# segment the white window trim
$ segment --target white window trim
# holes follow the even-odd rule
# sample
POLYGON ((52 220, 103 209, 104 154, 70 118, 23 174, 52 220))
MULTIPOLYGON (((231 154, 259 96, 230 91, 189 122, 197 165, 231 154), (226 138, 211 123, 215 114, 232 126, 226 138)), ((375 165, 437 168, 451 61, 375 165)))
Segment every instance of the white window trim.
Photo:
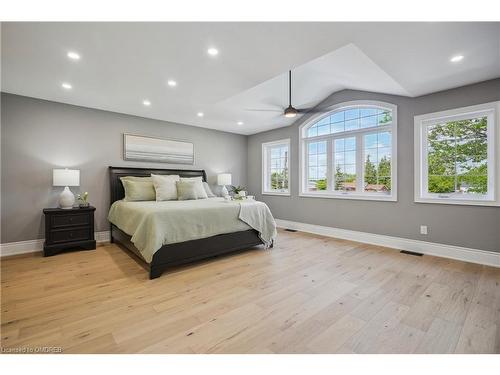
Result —
MULTIPOLYGON (((299 127, 299 144, 300 166, 299 170, 300 178, 300 184, 299 197, 343 199, 381 201, 388 201, 397 202, 397 131, 398 125, 397 106, 386 102, 370 100, 357 100, 337 104, 328 108, 328 112, 312 117, 306 122, 299 127), (307 156, 305 144, 309 142, 325 139, 340 138, 345 138, 358 133, 372 131, 377 132, 384 128, 380 126, 366 129, 355 130, 348 132, 338 133, 340 135, 332 134, 307 138, 305 133, 309 127, 327 115, 339 110, 344 110, 360 106, 378 107, 384 109, 388 109, 392 111, 392 124, 384 127, 391 129, 392 149, 393 158, 391 160, 392 167, 391 174, 391 194, 387 195, 374 193, 359 192, 351 192, 347 193, 343 192, 325 191, 311 193, 307 191, 307 156)), ((357 152, 362 154, 363 148, 357 147, 357 152)), ((328 149, 327 159, 333 156, 329 155, 332 150, 328 149)))
POLYGON ((500 109, 500 102, 492 102, 479 105, 470 106, 416 116, 414 118, 414 165, 415 169, 414 188, 414 202, 419 203, 448 204, 461 205, 500 206, 500 162, 496 162, 500 157, 500 121, 499 117, 500 109), (439 197, 440 194, 427 192, 427 163, 422 162, 427 159, 427 138, 424 134, 424 130, 428 125, 442 121, 446 118, 450 120, 456 120, 476 114, 484 114, 488 116, 488 124, 493 124, 493 126, 488 126, 488 139, 493 141, 488 141, 488 190, 491 191, 490 196, 482 198, 478 197, 472 198, 466 195, 462 197, 448 197, 450 198, 439 197))
POLYGON ((263 143, 262 144, 262 195, 290 196, 291 186, 291 145, 290 138, 286 138, 288 139, 284 139, 263 143), (279 145, 288 145, 288 191, 267 190, 268 175, 270 159, 269 161, 268 156, 267 148, 274 146, 279 145))

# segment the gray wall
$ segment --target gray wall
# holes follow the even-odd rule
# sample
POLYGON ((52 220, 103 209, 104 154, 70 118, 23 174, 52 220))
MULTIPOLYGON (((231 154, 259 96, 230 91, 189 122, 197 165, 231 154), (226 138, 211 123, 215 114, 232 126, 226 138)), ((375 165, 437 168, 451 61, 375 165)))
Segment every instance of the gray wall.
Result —
POLYGON ((323 107, 351 100, 379 100, 395 104, 398 108, 398 202, 390 202, 349 200, 320 198, 298 197, 299 189, 299 126, 308 118, 300 119, 291 126, 253 135, 248 138, 248 190, 268 204, 276 218, 320 225, 427 241, 500 252, 500 207, 488 207, 414 203, 413 130, 414 126, 413 117, 417 115, 465 106, 500 100, 500 79, 490 81, 415 98, 411 98, 348 90, 335 93, 319 105, 323 107), (291 197, 261 195, 261 143, 278 139, 291 138, 291 197), (422 224, 428 225, 429 235, 420 235, 418 227, 422 224))
POLYGON ((1 206, 1 243, 44 238, 42 208, 56 206, 60 188, 52 188, 52 169, 56 167, 68 167, 81 169, 81 188, 72 188, 73 192, 88 191, 90 201, 96 208, 96 231, 109 230, 106 218, 109 206, 109 185, 107 171, 108 166, 124 166, 195 169, 206 169, 209 184, 215 184, 216 173, 229 172, 233 174, 233 183, 246 185, 246 136, 108 112, 2 93, 1 98, 1 178, 2 201, 1 206), (122 136, 124 132, 193 141, 195 148, 195 166, 155 163, 122 161, 122 136))

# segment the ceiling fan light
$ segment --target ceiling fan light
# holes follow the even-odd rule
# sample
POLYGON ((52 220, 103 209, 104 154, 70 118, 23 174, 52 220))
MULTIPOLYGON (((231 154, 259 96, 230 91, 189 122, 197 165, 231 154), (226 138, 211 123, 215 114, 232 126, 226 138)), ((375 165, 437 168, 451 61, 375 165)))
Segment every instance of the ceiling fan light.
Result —
POLYGON ((298 112, 296 109, 291 106, 288 106, 284 111, 284 116, 288 118, 292 118, 297 116, 298 112))

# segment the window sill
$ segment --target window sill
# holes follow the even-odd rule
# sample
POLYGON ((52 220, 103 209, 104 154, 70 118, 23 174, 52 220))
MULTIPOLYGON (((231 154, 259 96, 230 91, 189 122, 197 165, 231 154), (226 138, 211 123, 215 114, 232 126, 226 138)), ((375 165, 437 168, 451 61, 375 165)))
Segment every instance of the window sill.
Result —
POLYGON ((301 193, 298 197, 317 198, 339 199, 358 200, 381 201, 397 202, 397 197, 393 195, 389 196, 375 195, 369 195, 339 194, 329 194, 301 193))
POLYGON ((262 195, 269 195, 286 196, 290 196, 290 192, 277 192, 279 191, 274 192, 266 191, 267 192, 262 192, 262 195))
POLYGON ((476 200, 464 199, 442 198, 424 198, 420 197, 414 199, 415 204, 416 203, 438 204, 457 205, 462 205, 485 206, 500 206, 500 202, 495 201, 491 200, 476 200))

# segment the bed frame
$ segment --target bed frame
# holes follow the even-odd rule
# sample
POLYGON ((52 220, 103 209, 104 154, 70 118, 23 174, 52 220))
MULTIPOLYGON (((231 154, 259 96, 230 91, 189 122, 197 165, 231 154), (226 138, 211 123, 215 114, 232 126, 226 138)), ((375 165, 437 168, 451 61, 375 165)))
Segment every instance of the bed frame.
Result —
MULTIPOLYGON (((263 244, 255 230, 242 231, 214 236, 207 238, 166 245, 162 246, 153 256, 151 263, 146 262, 139 251, 131 241, 131 237, 111 223, 111 242, 116 242, 140 259, 142 264, 148 269, 150 280, 159 277, 167 268, 246 249, 263 244)), ((206 174, 204 170, 165 169, 118 167, 109 166, 110 189, 111 193, 110 200, 110 205, 116 201, 124 198, 124 189, 120 177, 129 176, 147 177, 152 174, 177 175, 184 177, 196 177, 201 176, 206 182, 206 174)))

